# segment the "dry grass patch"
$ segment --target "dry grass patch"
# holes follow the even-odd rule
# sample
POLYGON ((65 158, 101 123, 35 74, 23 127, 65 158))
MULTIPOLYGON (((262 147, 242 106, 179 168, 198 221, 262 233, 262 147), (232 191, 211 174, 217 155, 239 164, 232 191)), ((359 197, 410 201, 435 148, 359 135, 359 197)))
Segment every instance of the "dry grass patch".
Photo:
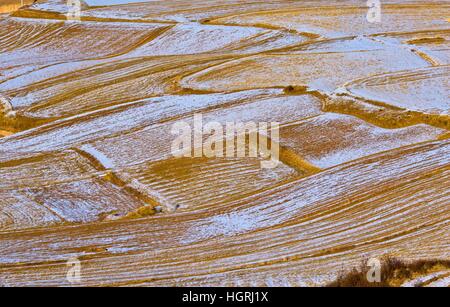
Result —
POLYGON ((370 269, 367 265, 367 261, 362 262, 359 268, 354 268, 349 272, 344 272, 340 273, 335 281, 327 285, 329 287, 398 287, 406 281, 414 279, 418 276, 441 270, 450 269, 450 260, 421 260, 409 262, 388 256, 382 259, 381 274, 381 281, 372 283, 367 280, 367 274, 370 269))

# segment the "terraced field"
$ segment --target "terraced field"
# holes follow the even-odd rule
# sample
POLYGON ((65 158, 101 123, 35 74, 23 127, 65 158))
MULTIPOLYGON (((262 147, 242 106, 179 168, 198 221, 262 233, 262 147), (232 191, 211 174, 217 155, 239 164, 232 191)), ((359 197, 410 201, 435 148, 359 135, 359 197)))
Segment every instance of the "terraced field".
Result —
MULTIPOLYGON (((449 19, 450 5, 444 1, 383 1, 381 23, 368 22, 365 1, 216 0, 126 1, 82 1, 80 21, 66 21, 67 6, 64 0, 41 0, 20 9, 3 6, 5 14, 0 14, 0 286, 68 286, 67 261, 75 257, 81 262, 82 286, 324 286, 365 259, 392 256, 405 261, 450 260, 450 28, 449 19), (202 114, 203 121, 225 125, 231 122, 279 123, 279 162, 276 168, 261 168, 263 158, 238 155, 183 157, 173 155, 173 128, 184 123, 193 124, 194 114, 202 114)), ((395 285, 450 286, 449 267, 438 266, 399 282, 395 285)), ((259 140, 273 141, 275 137, 258 132, 259 140)))

